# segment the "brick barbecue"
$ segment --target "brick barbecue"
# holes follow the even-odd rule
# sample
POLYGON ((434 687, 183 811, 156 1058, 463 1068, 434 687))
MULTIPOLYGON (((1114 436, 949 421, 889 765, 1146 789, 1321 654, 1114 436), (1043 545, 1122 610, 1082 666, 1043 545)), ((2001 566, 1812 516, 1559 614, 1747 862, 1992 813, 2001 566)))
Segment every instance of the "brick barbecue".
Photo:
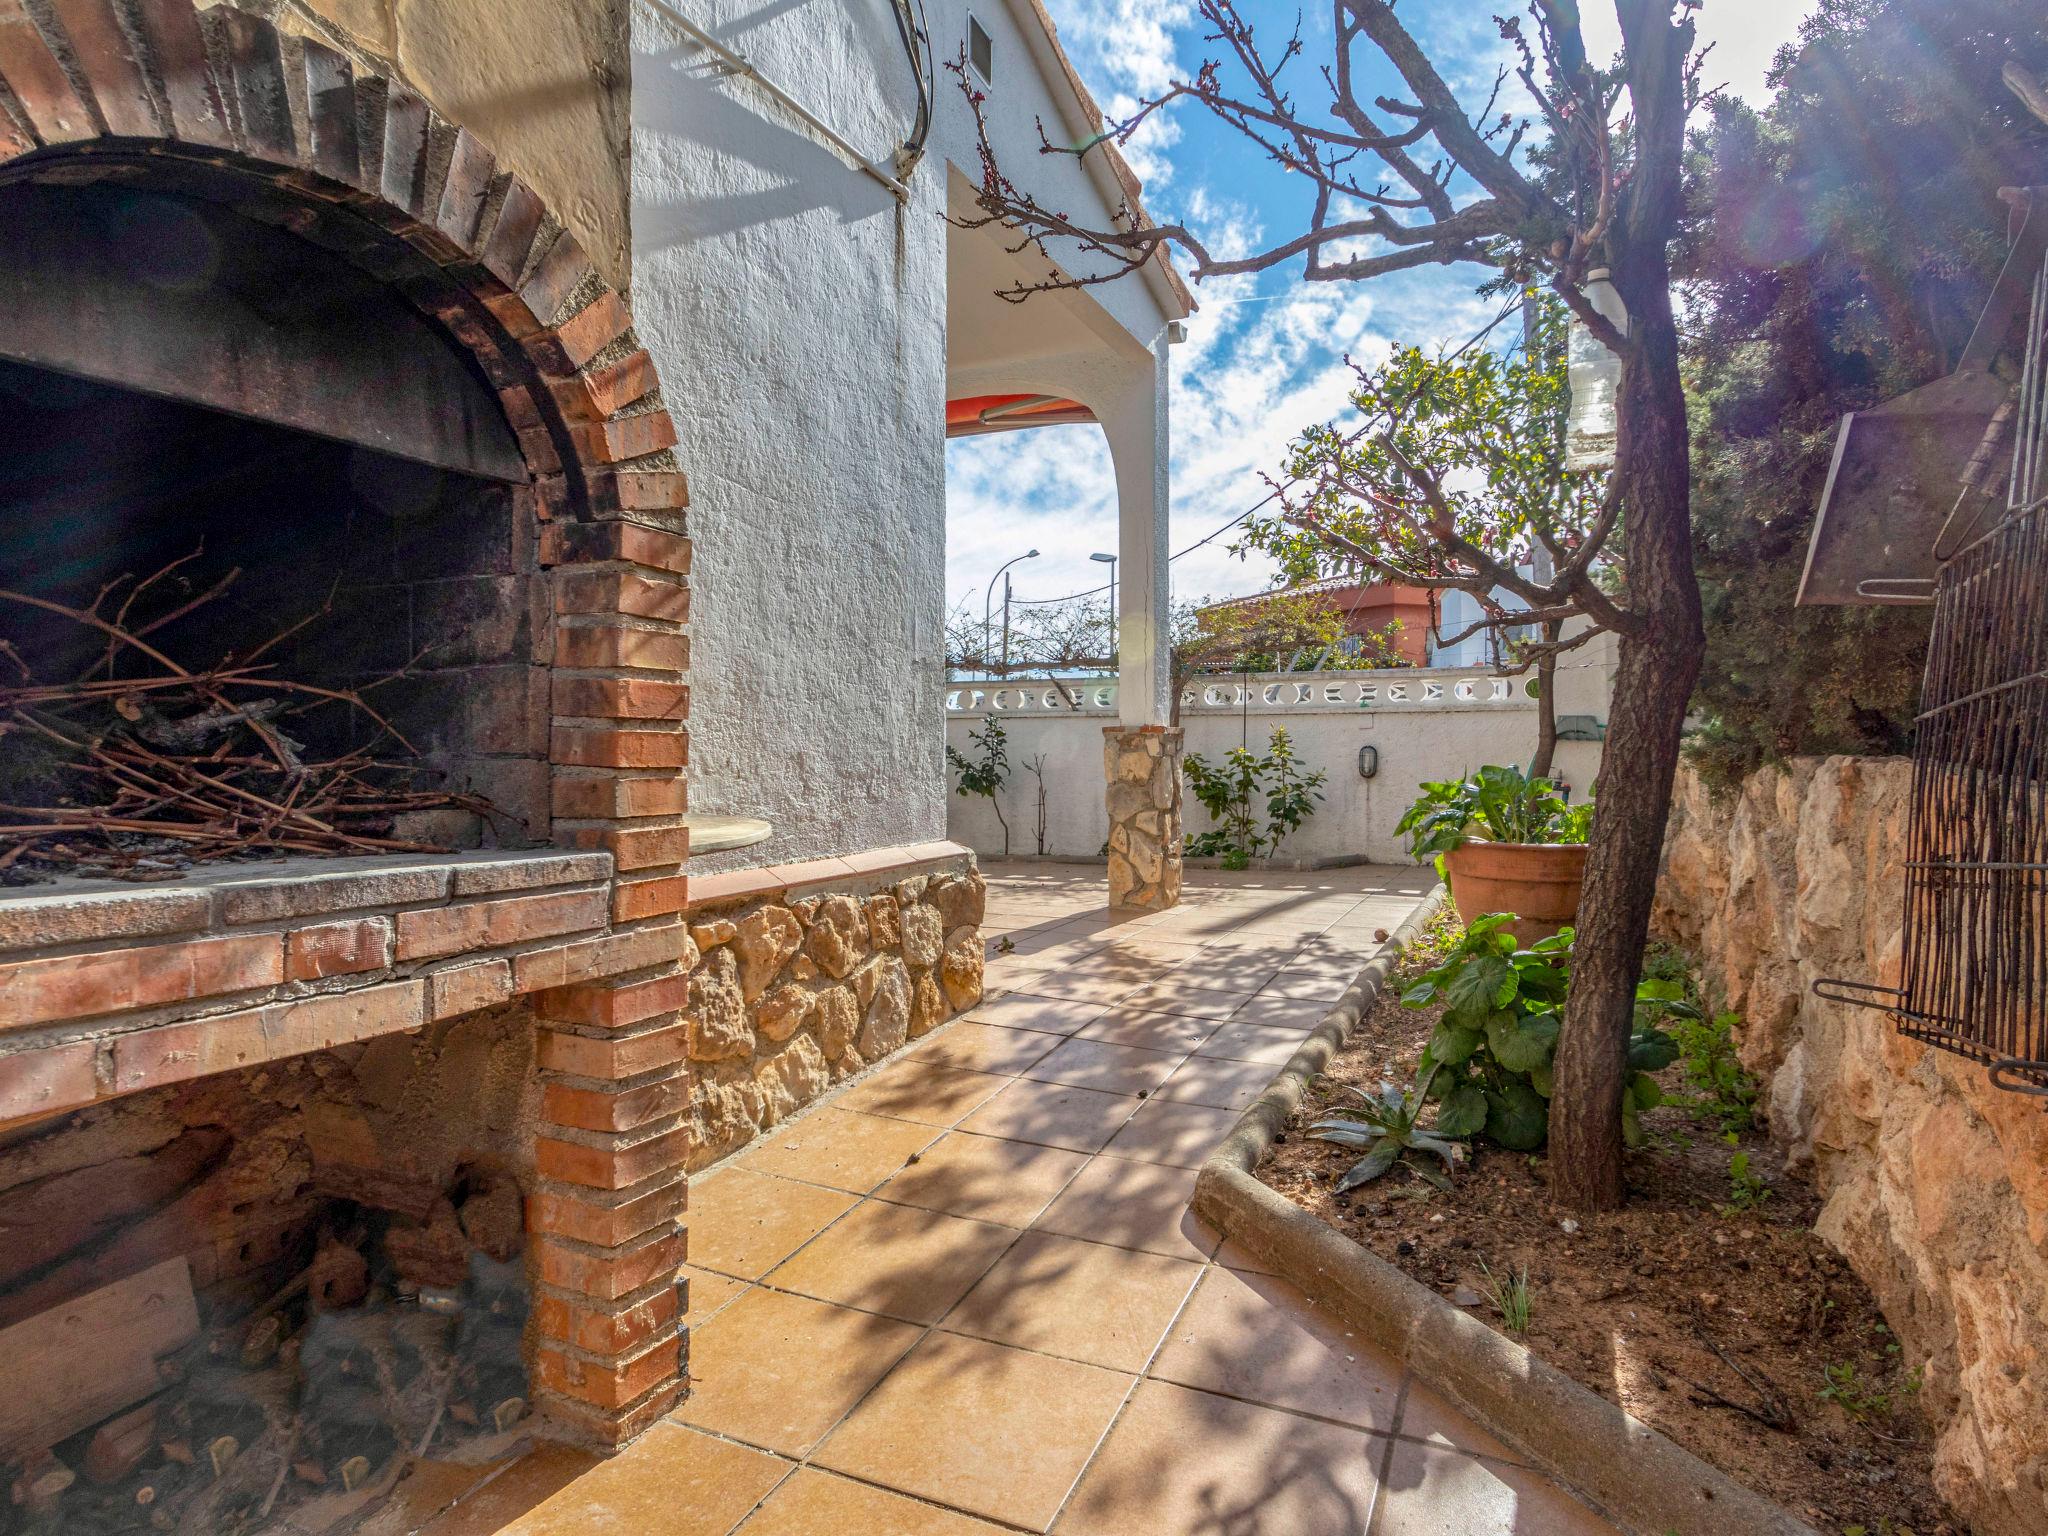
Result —
MULTIPOLYGON (((89 380, 39 399, 58 449, 66 427, 52 400, 85 412, 78 473, 118 427, 219 416, 264 504, 217 518, 207 552, 273 594, 331 587, 331 630, 297 654, 344 683, 399 672, 383 699, 433 769, 499 808, 489 827, 444 819, 459 852, 220 862, 144 883, 73 877, 0 889, 0 1230, 37 1233, 0 1294, 18 1378, 51 1320, 87 1318, 109 1287, 145 1285, 158 1317, 197 1297, 189 1347, 299 1361, 349 1331, 348 1305, 390 1301, 400 1334, 431 1312, 512 1320, 514 1391, 499 1359, 469 1369, 486 1401, 399 1384, 386 1407, 405 1431, 512 1433, 529 1400, 545 1433, 615 1446, 669 1410, 686 1381, 676 1270, 684 1255, 685 976, 698 957, 684 925, 690 544, 674 429, 627 307, 533 191, 402 84, 355 74, 347 58, 241 10, 177 0, 0 0, 0 310, 0 385, 89 380), (231 341, 242 367, 177 360, 246 294, 220 281, 137 309, 147 327, 53 325, 69 305, 134 302, 98 271, 88 233, 111 210, 212 234, 243 291, 276 252, 280 291, 326 296, 231 341), (358 470, 409 464, 433 471, 433 495, 393 514, 358 470), (299 495, 254 447, 288 439, 306 454, 299 495)), ((207 1413, 196 1368, 169 1394, 10 1380, 53 1404, 46 1436, 92 1431, 101 1469, 133 1479, 122 1445, 180 1447, 207 1413)), ((164 522, 137 517, 109 552, 60 498, 53 538, 0 553, 8 573, 77 556, 83 576, 107 576, 164 522)), ((0 1424, 20 1503, 72 1497, 33 1427, 0 1424)), ((326 1459, 306 1446, 299 1478, 337 1498, 380 1474, 380 1453, 326 1459)), ((191 1448, 214 1500, 240 1498, 214 1447, 278 1430, 260 1417, 191 1448)))

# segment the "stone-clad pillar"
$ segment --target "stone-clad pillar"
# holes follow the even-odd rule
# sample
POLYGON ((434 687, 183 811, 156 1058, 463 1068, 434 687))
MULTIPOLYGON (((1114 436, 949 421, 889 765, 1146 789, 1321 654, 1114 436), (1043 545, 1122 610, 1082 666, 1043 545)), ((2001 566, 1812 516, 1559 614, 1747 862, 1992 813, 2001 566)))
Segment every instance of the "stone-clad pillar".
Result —
POLYGON ((1184 732, 1176 726, 1105 727, 1105 766, 1110 830, 1108 859, 1110 907, 1161 910, 1178 904, 1182 878, 1181 762, 1184 732))

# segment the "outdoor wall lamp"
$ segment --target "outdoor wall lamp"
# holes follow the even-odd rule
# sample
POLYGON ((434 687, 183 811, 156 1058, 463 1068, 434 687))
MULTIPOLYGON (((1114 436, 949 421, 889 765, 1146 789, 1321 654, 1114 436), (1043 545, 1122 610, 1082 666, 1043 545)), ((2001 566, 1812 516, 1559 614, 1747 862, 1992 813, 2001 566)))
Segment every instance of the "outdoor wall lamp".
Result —
POLYGON ((1379 755, 1377 747, 1372 745, 1365 745, 1360 747, 1358 755, 1358 772, 1362 779, 1373 779, 1379 770, 1379 755))

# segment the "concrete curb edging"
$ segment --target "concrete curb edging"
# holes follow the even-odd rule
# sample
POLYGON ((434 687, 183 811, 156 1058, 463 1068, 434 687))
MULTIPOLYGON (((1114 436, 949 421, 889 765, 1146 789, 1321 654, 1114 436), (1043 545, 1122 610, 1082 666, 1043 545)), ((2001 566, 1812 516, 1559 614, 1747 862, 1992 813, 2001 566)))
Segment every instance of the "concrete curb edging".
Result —
POLYGON ((1200 1217, 1428 1381, 1430 1386, 1545 1472, 1584 1495, 1622 1526, 1645 1536, 1819 1536, 1810 1525, 1737 1482, 1259 1182, 1252 1173, 1292 1117, 1311 1079, 1323 1070, 1372 1007, 1395 964, 1447 902, 1440 884, 1377 951, 1330 1012, 1207 1160, 1198 1176, 1192 1207, 1200 1217))

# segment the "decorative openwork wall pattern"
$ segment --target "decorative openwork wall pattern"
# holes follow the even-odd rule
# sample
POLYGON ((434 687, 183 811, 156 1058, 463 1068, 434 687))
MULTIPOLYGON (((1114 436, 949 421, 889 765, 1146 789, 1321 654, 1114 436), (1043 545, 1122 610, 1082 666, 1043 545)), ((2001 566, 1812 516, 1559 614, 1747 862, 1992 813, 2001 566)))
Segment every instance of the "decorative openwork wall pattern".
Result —
MULTIPOLYGON (((1203 679, 1182 690, 1182 714, 1232 713, 1248 707, 1255 713, 1348 713, 1381 709, 1534 708, 1533 676, 1497 676, 1490 673, 1426 669, 1387 670, 1360 672, 1264 674, 1203 679)), ((948 684, 945 697, 947 713, 954 716, 996 714, 1116 716, 1119 685, 1113 681, 1084 680, 1055 684, 1044 681, 948 684)))
POLYGON ((2001 1086, 2048 1095, 2048 824, 2043 789, 2048 779, 2048 511, 2048 262, 2034 268, 2021 381, 2014 398, 2011 470, 2003 518, 1959 549, 1940 571, 1915 753, 1902 986, 1897 1013, 1904 1032, 1987 1062, 2001 1086))

